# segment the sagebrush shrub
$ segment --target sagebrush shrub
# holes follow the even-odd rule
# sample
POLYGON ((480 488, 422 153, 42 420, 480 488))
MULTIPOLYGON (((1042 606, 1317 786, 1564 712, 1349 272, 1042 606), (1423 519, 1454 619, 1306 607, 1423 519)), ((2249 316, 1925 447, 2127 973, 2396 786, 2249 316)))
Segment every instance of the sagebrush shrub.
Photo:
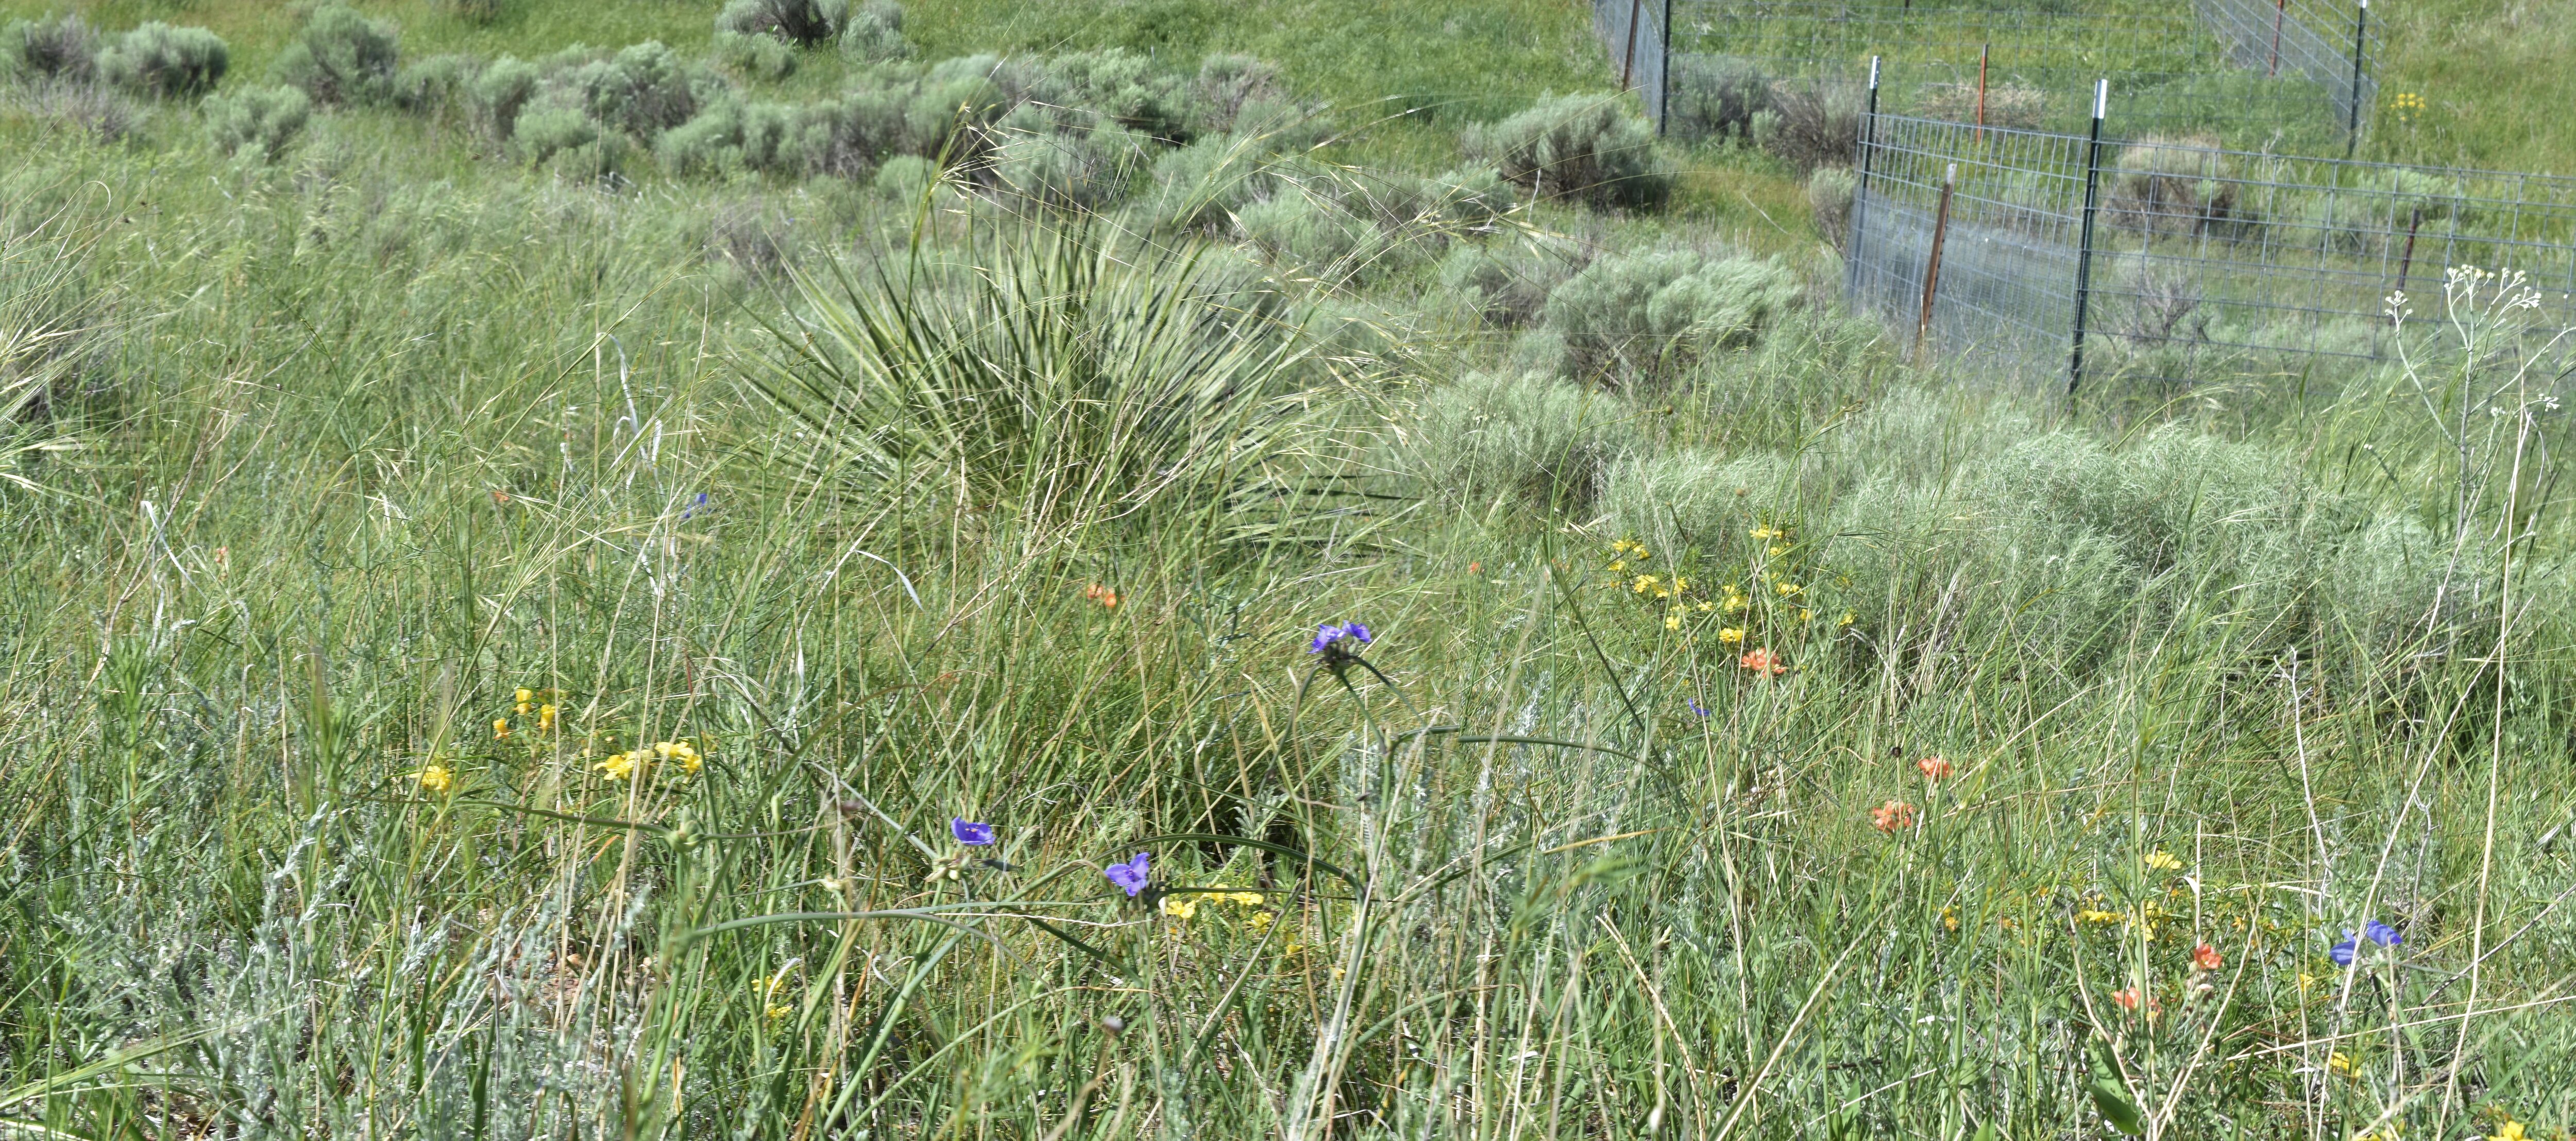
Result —
POLYGON ((213 89, 227 70, 229 56, 225 42, 211 31, 197 27, 176 27, 156 21, 144 23, 121 37, 97 57, 98 72, 105 80, 140 94, 162 97, 197 96, 213 89))
POLYGON ((1697 549, 1705 556, 1725 557, 1744 552, 1748 531, 1783 522, 1799 501, 1795 464, 1767 451, 1729 457, 1711 448, 1693 446, 1627 457, 1609 467, 1603 474, 1598 506, 1613 533, 1665 550, 1697 549))
POLYGON ((1031 98, 1057 109, 1090 111, 1103 115, 1130 129, 1171 142, 1188 142, 1193 114, 1193 89, 1188 78, 1157 68, 1150 58, 1122 48, 1067 53, 1045 62, 1031 98))
POLYGON ((1463 300, 1483 321, 1502 328, 1517 328, 1536 320, 1550 293, 1582 267, 1581 247, 1571 242, 1540 238, 1520 240, 1507 236, 1484 242, 1458 244, 1441 262, 1439 279, 1443 289, 1463 300))
POLYGON ((718 63, 748 78, 775 81, 793 74, 798 64, 798 54, 793 46, 774 37, 719 30, 714 37, 710 50, 718 63))
POLYGON ((443 54, 426 58, 400 68, 395 77, 392 98, 393 105, 411 113, 435 117, 464 114, 471 104, 474 84, 481 72, 482 64, 474 57, 457 54, 443 54))
POLYGON ((658 41, 646 41, 620 50, 612 57, 571 68, 550 79, 547 85, 575 93, 575 98, 600 125, 641 142, 688 121, 697 112, 702 88, 711 94, 719 85, 658 41))
POLYGON ((1248 107, 1253 110, 1252 120, 1264 119, 1259 109, 1284 104, 1285 96, 1276 67, 1252 55, 1214 53, 1203 59, 1194 83, 1195 108, 1200 118, 1196 129, 1201 132, 1223 132, 1236 130, 1248 107))
POLYGON ((822 44, 839 35, 848 13, 847 0, 728 0, 715 19, 715 30, 720 33, 767 36, 806 48, 822 44))
POLYGON ((1708 350, 1753 344, 1767 327, 1801 303, 1802 292, 1793 273, 1776 261, 1729 257, 1712 258, 1692 251, 1668 249, 1602 259, 1553 290, 1544 310, 1547 329, 1563 338, 1575 374, 1618 380, 1669 375, 1708 350))
POLYGON ((1821 166, 1811 174, 1806 185, 1806 195, 1819 232, 1838 251, 1845 248, 1857 184, 1853 171, 1849 167, 1821 166))
POLYGON ((324 105, 381 103, 390 100, 399 59, 397 32, 391 23, 371 21, 346 4, 334 2, 313 10, 297 38, 282 51, 271 68, 275 80, 302 89, 314 104, 324 105))
POLYGON ((1752 133, 1757 146, 1803 172, 1822 166, 1851 163, 1855 154, 1861 120, 1866 110, 1865 94, 1852 84, 1802 81, 1774 83, 1770 108, 1756 115, 1752 133))
POLYGON ((1485 227, 1517 206, 1515 187, 1492 166, 1461 166, 1437 175, 1429 181, 1439 199, 1439 211, 1445 221, 1468 227, 1485 227))
POLYGON ((466 83, 466 89, 471 117, 488 142, 496 146, 506 144, 513 138, 519 117, 538 90, 541 71, 535 63, 504 55, 486 65, 466 83))
POLYGON ((1105 120, 1086 131, 1016 131, 992 153, 989 171, 999 187, 1032 203, 1059 208, 1097 208, 1122 199, 1145 164, 1149 138, 1105 120))
POLYGON ((1672 177, 1658 154, 1652 125, 1628 112, 1617 95, 1578 94, 1543 97, 1528 109, 1498 123, 1470 127, 1462 140, 1470 155, 1492 165, 1501 176, 1544 197, 1568 197, 1605 205, 1651 206, 1661 203, 1670 193, 1672 177))
POLYGON ((2152 235, 2235 236, 2256 220, 2241 195, 2233 164, 2219 149, 2220 141, 2211 135, 2172 137, 2149 135, 2121 149, 2104 203, 2110 224, 2152 235))
POLYGON ((1228 134, 1211 134, 1157 156, 1152 163, 1149 193, 1139 201, 1142 228, 1156 232, 1209 231, 1229 226, 1235 213, 1270 192, 1277 182, 1272 151, 1258 139, 1228 134))
POLYGON ((1671 57, 1667 117, 1667 132, 1684 139, 1751 139, 1754 117, 1771 109, 1771 82, 1755 61, 1728 55, 1678 54, 1671 57))
POLYGON ((36 20, 14 19, 0 30, 0 78, 82 81, 92 77, 98 52, 98 34, 76 13, 36 20))
POLYGON ((907 59, 913 55, 913 47, 902 35, 904 12, 902 5, 891 0, 870 0, 851 13, 840 35, 840 49, 848 57, 863 62, 886 62, 907 59))
POLYGON ((929 159, 911 155, 899 155, 888 159, 878 168, 872 182, 873 188, 882 195, 900 202, 915 203, 941 176, 940 168, 929 159))
POLYGON ((281 86, 256 86, 210 96, 200 105, 209 134, 217 148, 238 158, 263 162, 274 161, 308 122, 311 108, 309 97, 298 87, 281 86))
POLYGON ((147 114, 117 88, 93 83, 64 82, 41 85, 32 93, 27 105, 39 117, 64 123, 103 142, 121 142, 141 130, 147 114))
POLYGON ((1540 508, 1578 509, 1591 502, 1609 465, 1636 447, 1632 410, 1614 396, 1542 374, 1514 372, 1472 372, 1426 395, 1407 431, 1410 466, 1428 490, 1474 507, 1505 498, 1540 508))

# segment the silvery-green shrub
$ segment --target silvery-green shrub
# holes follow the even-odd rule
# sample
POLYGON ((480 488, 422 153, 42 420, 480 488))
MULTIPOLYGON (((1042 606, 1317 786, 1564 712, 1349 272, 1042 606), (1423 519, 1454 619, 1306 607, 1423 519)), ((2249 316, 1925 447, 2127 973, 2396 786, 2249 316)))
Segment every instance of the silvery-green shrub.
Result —
POLYGON ((908 59, 913 55, 913 47, 902 35, 904 12, 902 5, 891 0, 870 0, 851 13, 839 37, 840 50, 848 57, 863 62, 884 62, 908 59))
POLYGON ((208 97, 200 107, 215 147, 232 156, 263 162, 275 160, 305 125, 311 112, 310 99, 298 88, 283 86, 257 86, 208 97))
POLYGON ((107 81, 140 94, 163 97, 197 96, 213 89, 227 70, 230 55, 222 38, 201 27, 176 27, 154 20, 125 33, 96 58, 98 73, 107 81))
POLYGON ((98 53, 98 34, 76 13, 36 20, 14 19, 0 30, 0 78, 85 81, 93 74, 98 53))
POLYGON ((771 36, 719 30, 715 35, 711 47, 712 54, 719 63, 749 78, 764 80, 779 80, 794 73, 798 60, 797 51, 790 45, 771 36))
POLYGON ((312 11, 296 39, 283 50, 271 67, 276 80, 303 90, 315 105, 382 103, 391 99, 399 57, 397 34, 392 24, 369 20, 344 3, 331 2, 312 11))
POLYGON ((1751 139, 1754 116, 1771 110, 1771 84, 1756 61, 1735 56, 1686 53, 1671 57, 1666 129, 1676 137, 1693 140, 1714 139, 1751 139))
POLYGON ((1192 118, 1193 88, 1188 78, 1159 69, 1147 56, 1117 48, 1067 53, 1044 62, 1033 98, 1055 108, 1088 110, 1103 115, 1128 128, 1159 139, 1175 142, 1188 142, 1192 118))
POLYGON ((1467 304, 1483 321, 1504 328, 1517 328, 1536 320, 1551 291, 1581 268, 1580 248, 1569 242, 1539 238, 1520 240, 1508 235, 1483 242, 1461 242, 1442 260, 1439 278, 1442 288, 1467 304))
POLYGON ((1775 259, 1711 257, 1690 250, 1668 249, 1602 259, 1556 288, 1545 306, 1545 326, 1562 337, 1577 375, 1608 375, 1615 379, 1669 374, 1710 350, 1753 344, 1769 326, 1801 303, 1803 293, 1793 273, 1775 259))
POLYGON ((1576 508, 1591 502, 1606 468, 1635 447, 1632 411, 1615 396, 1548 375, 1518 372, 1472 372, 1427 394, 1403 434, 1411 468, 1432 492, 1452 497, 1471 507, 1506 499, 1543 508, 1576 508))
POLYGON ((1649 206, 1661 204, 1669 195, 1673 179, 1657 149, 1653 126, 1627 110, 1621 97, 1608 94, 1544 96, 1531 107, 1500 122, 1469 128, 1462 141, 1470 156, 1495 168, 1503 178, 1527 187, 1540 196, 1573 198, 1602 205, 1649 206))

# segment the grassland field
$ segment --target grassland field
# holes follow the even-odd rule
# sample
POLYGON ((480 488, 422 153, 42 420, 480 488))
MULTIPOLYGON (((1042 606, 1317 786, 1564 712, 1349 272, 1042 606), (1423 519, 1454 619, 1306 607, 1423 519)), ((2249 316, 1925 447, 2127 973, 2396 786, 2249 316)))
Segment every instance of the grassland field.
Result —
MULTIPOLYGON (((0 3, 0 27, 77 12, 117 52, 45 74, 12 29, 0 119, 0 1134, 38 1138, 1940 1138, 2563 1139, 2576 1119, 2576 537, 2561 468, 2569 394, 2520 282, 2461 270, 2415 296, 2389 361, 2065 392, 1930 355, 1841 310, 1835 222, 1800 165, 1746 144, 1659 142, 1618 96, 1583 7, 1559 1, 920 0, 888 38, 800 47, 718 32, 716 0, 0 3), (149 20, 212 30, 228 62, 210 93, 153 94, 122 34, 149 20)), ((2530 0, 2388 0, 2384 87, 2427 104, 2372 128, 2385 157, 2540 170, 2566 163, 2571 8, 2530 0)))

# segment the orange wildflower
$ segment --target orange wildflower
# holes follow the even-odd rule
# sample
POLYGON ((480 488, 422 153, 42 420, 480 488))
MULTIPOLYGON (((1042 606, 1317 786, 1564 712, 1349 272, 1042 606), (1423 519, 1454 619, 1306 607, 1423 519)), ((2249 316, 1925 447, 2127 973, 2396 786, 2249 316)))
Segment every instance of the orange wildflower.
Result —
POLYGON ((1756 648, 1742 655, 1739 660, 1740 667, 1770 676, 1776 676, 1786 672, 1788 667, 1768 648, 1756 648))
POLYGON ((2191 955, 2193 965, 2198 969, 2204 971, 2217 971, 2222 965, 2223 961, 2221 956, 2211 945, 2205 943, 2197 945, 2191 955))
POLYGON ((1939 756, 1926 756, 1916 761, 1916 767, 1929 780, 1947 779, 1954 775, 1954 765, 1939 756))
POLYGON ((1106 608, 1115 610, 1119 603, 1119 596, 1114 589, 1093 582, 1083 592, 1086 599, 1098 602, 1106 608))
POLYGON ((2136 988, 2127 988, 2113 993, 2110 998, 2125 1010, 2134 1010, 2138 1008, 2140 1000, 2139 994, 2136 988))
POLYGON ((1896 800, 1889 800, 1884 805, 1871 810, 1873 825, 1882 832, 1893 833, 1914 827, 1916 810, 1911 804, 1896 800))

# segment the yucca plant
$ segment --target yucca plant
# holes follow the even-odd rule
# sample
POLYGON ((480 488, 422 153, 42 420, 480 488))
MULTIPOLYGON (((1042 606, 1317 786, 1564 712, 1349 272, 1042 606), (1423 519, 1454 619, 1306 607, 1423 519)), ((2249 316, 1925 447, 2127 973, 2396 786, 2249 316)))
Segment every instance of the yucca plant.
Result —
POLYGON ((798 460, 814 476, 877 485, 921 477, 987 504, 1014 502, 1040 517, 1073 522, 1135 512, 1183 490, 1177 502, 1206 504, 1208 495, 1293 451, 1314 405, 1305 377, 1310 353, 1298 318, 1277 315, 1216 273, 1204 249, 1121 248, 1080 224, 1069 228, 1019 228, 948 255, 920 244, 868 270, 837 263, 820 275, 795 274, 796 316, 767 328, 774 346, 750 371, 751 383, 816 445, 798 460))

